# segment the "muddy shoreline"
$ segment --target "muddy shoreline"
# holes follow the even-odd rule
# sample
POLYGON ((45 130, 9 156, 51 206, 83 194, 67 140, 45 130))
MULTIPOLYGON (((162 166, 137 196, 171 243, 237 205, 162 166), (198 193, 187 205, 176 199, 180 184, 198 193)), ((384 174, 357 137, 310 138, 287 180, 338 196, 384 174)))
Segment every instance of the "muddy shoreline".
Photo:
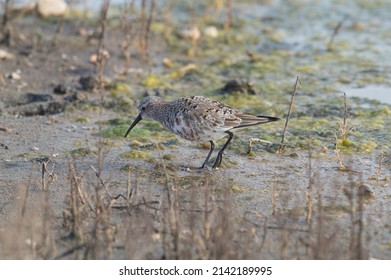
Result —
POLYGON ((388 15, 391 11, 387 1, 377 1, 374 5, 360 0, 326 3, 311 0, 311 5, 290 1, 267 1, 261 4, 250 1, 234 4, 232 22, 227 23, 224 10, 206 3, 195 7, 184 1, 177 5, 166 3, 156 7, 153 16, 137 7, 110 7, 103 44, 108 54, 98 66, 93 58, 99 48, 99 40, 94 32, 98 19, 74 12, 62 19, 46 19, 31 15, 11 19, 12 46, 0 45, 0 49, 12 55, 0 61, 0 259, 332 259, 389 259, 391 255, 391 212, 390 163, 391 108, 387 101, 348 96, 346 110, 342 92, 360 88, 370 97, 372 87, 391 89, 391 64, 383 58, 391 56, 388 15), (195 171, 208 153, 208 143, 192 143, 177 138, 153 121, 144 121, 125 139, 123 135, 137 113, 137 103, 144 95, 159 95, 171 100, 181 96, 204 95, 253 113, 285 117, 297 74, 301 79, 287 133, 287 146, 284 154, 276 154, 275 145, 280 142, 284 121, 236 133, 219 170, 195 171), (184 29, 190 30, 196 24, 202 38, 191 41, 183 36, 184 29), (216 27, 217 37, 205 35, 205 27, 216 27), (255 141, 249 154, 249 139, 262 139, 273 144, 255 141), (227 90, 230 80, 241 84, 233 90, 227 90), (148 35, 140 34, 151 17, 148 35), (332 41, 333 32, 341 21, 342 25, 332 41), (320 16, 326 8, 330 11, 327 18, 320 16))

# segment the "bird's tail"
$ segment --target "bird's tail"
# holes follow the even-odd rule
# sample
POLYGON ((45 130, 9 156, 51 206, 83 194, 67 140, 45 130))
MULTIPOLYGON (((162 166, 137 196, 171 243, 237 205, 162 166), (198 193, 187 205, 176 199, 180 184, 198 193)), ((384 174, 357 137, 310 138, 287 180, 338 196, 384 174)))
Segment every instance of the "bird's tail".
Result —
POLYGON ((238 116, 239 117, 243 120, 242 121, 240 125, 233 128, 240 128, 247 127, 270 122, 278 121, 281 118, 266 116, 257 116, 248 114, 245 114, 238 116))

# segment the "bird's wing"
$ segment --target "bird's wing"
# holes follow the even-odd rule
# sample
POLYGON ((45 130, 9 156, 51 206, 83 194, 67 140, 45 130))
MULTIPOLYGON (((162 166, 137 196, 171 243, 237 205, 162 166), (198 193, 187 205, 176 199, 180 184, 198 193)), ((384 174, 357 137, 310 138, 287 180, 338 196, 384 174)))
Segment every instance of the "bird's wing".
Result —
POLYGON ((197 128, 204 130, 207 128, 213 131, 225 131, 230 129, 240 124, 241 120, 233 115, 234 109, 224 104, 217 101, 211 100, 208 98, 200 96, 194 96, 192 97, 185 97, 180 100, 181 104, 179 105, 181 113, 185 119, 192 123, 193 126, 200 126, 197 128))
POLYGON ((205 127, 206 126, 212 130, 217 131, 226 131, 235 128, 240 128, 273 121, 279 119, 265 116, 258 116, 251 114, 242 112, 230 106, 218 101, 211 100, 201 96, 195 96, 191 97, 186 97, 181 100, 184 104, 183 108, 187 108, 182 114, 187 115, 186 119, 191 119, 196 120, 205 127))

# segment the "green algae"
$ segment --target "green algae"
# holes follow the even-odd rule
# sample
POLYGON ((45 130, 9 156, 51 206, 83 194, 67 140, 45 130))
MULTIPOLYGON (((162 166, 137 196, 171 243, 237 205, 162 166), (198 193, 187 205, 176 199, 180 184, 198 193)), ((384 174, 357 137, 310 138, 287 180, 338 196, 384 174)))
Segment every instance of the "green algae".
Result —
MULTIPOLYGON (((157 122, 148 120, 141 123, 132 129, 128 136, 128 138, 140 140, 145 141, 152 138, 158 141, 158 140, 165 139, 169 133, 157 122)), ((111 127, 101 129, 101 130, 95 134, 102 137, 110 138, 123 137, 128 129, 132 121, 128 119, 124 118, 116 118, 98 122, 98 124, 103 125, 107 125, 111 127)))
POLYGON ((174 155, 172 154, 164 154, 163 157, 164 160, 173 160, 174 159, 174 155))
POLYGON ((131 150, 126 152, 125 152, 119 155, 123 158, 136 159, 144 159, 152 157, 152 154, 148 152, 139 150, 131 150))
POLYGON ((154 88, 163 87, 167 84, 166 83, 162 77, 155 74, 150 73, 141 81, 141 85, 147 88, 154 88))
POLYGON ((113 118, 115 119, 111 119, 97 122, 97 124, 108 125, 112 126, 116 126, 130 124, 129 120, 125 118, 113 118))
POLYGON ((235 185, 231 187, 232 192, 235 193, 240 193, 245 192, 245 188, 242 186, 235 185))
POLYGON ((110 88, 110 92, 111 96, 116 97, 123 95, 129 95, 131 92, 131 87, 128 85, 124 83, 120 82, 116 81, 118 82, 113 83, 111 87, 110 88))
POLYGON ((81 123, 89 123, 90 121, 91 120, 87 117, 80 117, 76 119, 76 122, 81 123))
MULTIPOLYGON (((129 126, 130 125, 119 125, 104 129, 95 134, 102 137, 112 138, 119 137, 124 137, 125 134, 129 126)), ((138 135, 139 135, 143 134, 137 129, 135 129, 134 128, 135 132, 133 131, 131 132, 138 133, 138 135)))
POLYGON ((358 146, 358 150, 361 152, 368 154, 370 154, 374 152, 378 146, 378 144, 376 142, 372 141, 367 141, 358 146))

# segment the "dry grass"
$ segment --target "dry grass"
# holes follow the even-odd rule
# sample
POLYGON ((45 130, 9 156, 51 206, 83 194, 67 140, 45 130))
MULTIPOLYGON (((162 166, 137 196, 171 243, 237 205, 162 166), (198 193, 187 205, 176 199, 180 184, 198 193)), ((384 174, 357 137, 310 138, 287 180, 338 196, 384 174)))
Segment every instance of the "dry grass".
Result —
POLYGON ((236 199, 229 182, 214 174, 189 177, 190 187, 183 188, 183 181, 167 170, 164 161, 159 163, 164 179, 162 191, 164 195, 157 198, 140 191, 140 183, 143 188, 160 188, 149 178, 141 177, 135 169, 128 168, 128 179, 120 188, 124 194, 113 196, 113 186, 102 171, 104 166, 104 150, 101 146, 97 158, 97 168, 93 170, 96 178, 85 176, 89 171, 78 168, 78 160, 69 158, 67 174, 58 176, 67 180, 68 194, 61 214, 55 214, 50 196, 51 189, 34 191, 34 199, 30 189, 39 187, 39 169, 32 167, 29 184, 19 186, 20 192, 14 206, 11 222, 0 227, 1 258, 30 259, 107 259, 118 258, 141 259, 262 259, 266 258, 281 259, 364 259, 369 257, 366 241, 370 235, 370 230, 365 225, 365 205, 353 183, 359 180, 350 173, 349 184, 338 190, 337 200, 343 200, 350 225, 330 213, 329 209, 337 208, 339 205, 324 201, 324 186, 319 171, 313 168, 313 163, 309 160, 309 187, 299 200, 294 200, 290 191, 278 185, 277 180, 269 199, 274 210, 267 214, 255 211, 241 211, 236 205, 236 199))

